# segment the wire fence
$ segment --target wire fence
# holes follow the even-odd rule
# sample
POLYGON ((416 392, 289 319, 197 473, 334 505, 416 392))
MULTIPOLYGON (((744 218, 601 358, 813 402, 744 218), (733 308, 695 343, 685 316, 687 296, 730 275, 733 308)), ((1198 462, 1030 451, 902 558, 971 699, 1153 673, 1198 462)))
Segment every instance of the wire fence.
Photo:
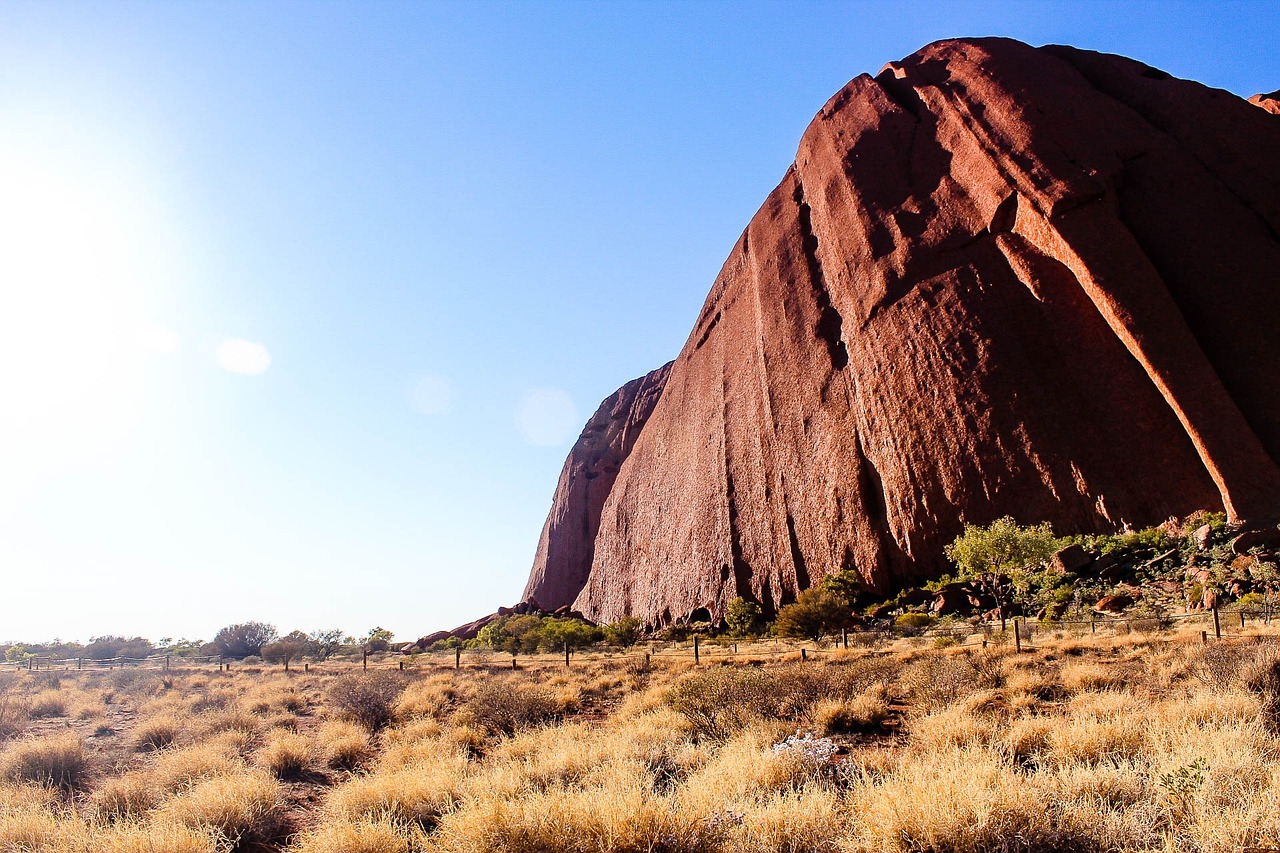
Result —
POLYGON ((1249 623, 1271 625, 1272 609, 1212 609, 1199 612, 1082 619, 1033 620, 1017 617, 1001 621, 945 624, 914 630, 896 629, 891 621, 856 630, 845 630, 806 640, 783 638, 739 639, 695 636, 683 641, 647 641, 629 648, 598 644, 578 647, 566 646, 553 652, 504 652, 491 649, 461 647, 404 655, 397 653, 371 654, 366 650, 356 657, 342 656, 324 660, 287 663, 234 660, 215 655, 194 656, 157 654, 146 657, 116 657, 103 659, 33 655, 18 661, 0 661, 0 671, 91 671, 137 669, 158 671, 198 668, 259 673, 265 667, 306 672, 358 669, 522 669, 604 662, 648 666, 666 661, 688 661, 694 663, 752 663, 767 660, 814 660, 851 649, 876 650, 905 637, 940 646, 978 647, 1011 646, 1018 652, 1034 649, 1034 639, 1046 633, 1089 635, 1131 632, 1152 633, 1171 630, 1180 625, 1202 625, 1201 642, 1231 640, 1246 637, 1280 641, 1280 637, 1244 633, 1249 623))

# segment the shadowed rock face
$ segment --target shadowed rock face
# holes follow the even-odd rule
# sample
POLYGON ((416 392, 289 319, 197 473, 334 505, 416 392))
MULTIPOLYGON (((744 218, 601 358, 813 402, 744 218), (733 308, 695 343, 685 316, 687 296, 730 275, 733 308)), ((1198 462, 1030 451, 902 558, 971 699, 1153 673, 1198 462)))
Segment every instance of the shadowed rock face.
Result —
POLYGON ((592 565, 595 541, 603 507, 623 462, 631 451, 661 394, 671 365, 669 364, 628 383, 604 401, 588 422, 567 458, 558 483, 552 509, 544 525, 534 564, 522 598, 550 611, 572 604, 585 584, 592 565))
POLYGON ((734 246, 677 361, 606 400, 567 460, 526 593, 548 608, 576 595, 573 607, 602 622, 633 614, 656 626, 704 607, 717 619, 736 595, 776 608, 831 572, 854 568, 881 592, 944 572, 943 548, 968 523, 985 524, 1007 513, 1024 522, 1051 521, 1059 531, 1102 532, 1220 506, 1237 518, 1274 518, 1280 507, 1280 177, 1280 120, 1242 99, 1122 58, 1062 47, 1033 48, 1005 39, 939 42, 874 76, 859 76, 831 99, 805 132, 795 161, 734 246))

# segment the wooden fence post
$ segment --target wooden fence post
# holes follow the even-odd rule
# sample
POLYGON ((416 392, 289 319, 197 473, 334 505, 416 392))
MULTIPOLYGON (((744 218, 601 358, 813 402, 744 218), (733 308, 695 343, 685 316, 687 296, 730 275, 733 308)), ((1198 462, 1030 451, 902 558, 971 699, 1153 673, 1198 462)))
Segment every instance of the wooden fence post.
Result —
POLYGON ((1240 622, 1240 626, 1242 629, 1245 628, 1245 613, 1242 608, 1239 612, 1240 622))
POLYGON ((564 659, 566 668, 570 667, 570 646, 568 641, 565 641, 564 646, 564 659))
POLYGON ((517 655, 513 651, 512 656, 511 666, 512 670, 517 670, 517 655))
POLYGON ((1096 635, 1096 623, 1094 615, 1091 612, 1090 623, 1091 633, 1096 635))
POLYGON ((367 670, 368 653, 368 649, 365 647, 362 651, 362 670, 367 670))
POLYGON ((802 647, 801 650, 801 655, 802 661, 807 661, 807 650, 802 647))
POLYGON ((1207 645, 1208 640, 1207 637, 1207 630, 1202 630, 1201 632, 1202 644, 1207 645))
POLYGON ((849 648, 848 639, 848 628, 842 628, 841 631, 843 648, 847 650, 849 648))
POLYGON ((693 645, 695 665, 700 662, 700 637, 695 634, 693 645))
POLYGON ((167 672, 170 668, 170 655, 166 653, 165 658, 164 668, 167 672))
POLYGON ((1221 638, 1221 629, 1219 613, 1217 606, 1215 605, 1212 610, 1214 623, 1215 637, 1219 639, 1221 638))
POLYGON ((455 646, 455 670, 460 669, 461 646, 455 646))
POLYGON ((82 670, 83 660, 83 658, 77 658, 77 670, 82 670))
POLYGON ((1016 652, 1021 653, 1022 649, 1020 626, 1019 621, 1016 617, 1013 621, 1013 625, 1015 637, 1015 646, 1016 652))

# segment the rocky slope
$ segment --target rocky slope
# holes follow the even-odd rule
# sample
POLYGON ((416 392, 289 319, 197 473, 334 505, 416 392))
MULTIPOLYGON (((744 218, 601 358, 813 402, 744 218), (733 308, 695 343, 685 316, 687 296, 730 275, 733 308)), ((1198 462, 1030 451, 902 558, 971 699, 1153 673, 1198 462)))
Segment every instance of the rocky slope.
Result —
POLYGON ((847 85, 818 113, 801 140, 795 162, 750 223, 726 262, 678 359, 605 401, 567 460, 527 591, 546 608, 566 601, 598 621, 634 614, 654 626, 692 615, 717 617, 738 594, 774 609, 832 571, 855 568, 880 592, 941 573, 943 547, 968 523, 984 524, 1007 513, 1024 522, 1051 521, 1060 532, 1102 532, 1218 507, 1236 518, 1275 519, 1280 504, 1280 335, 1280 119, 1234 95, 1178 79, 1131 60, 1064 47, 1033 48, 1006 39, 940 42, 847 85))

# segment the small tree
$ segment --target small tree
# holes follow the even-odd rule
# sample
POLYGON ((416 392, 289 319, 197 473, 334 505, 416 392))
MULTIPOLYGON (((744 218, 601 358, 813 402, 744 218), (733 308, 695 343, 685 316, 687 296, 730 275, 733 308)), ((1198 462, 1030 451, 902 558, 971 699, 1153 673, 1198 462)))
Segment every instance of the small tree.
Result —
POLYGON ((945 554, 959 569, 962 578, 971 578, 985 573, 1006 574, 1015 579, 1027 566, 1037 566, 1049 560, 1057 549, 1057 540, 1049 523, 1025 527, 1019 526, 1012 517, 1006 516, 985 527, 966 525, 963 534, 945 548, 945 554))
POLYGON ((1012 604, 1010 592, 999 579, 1002 575, 1011 579, 1017 594, 1024 599, 1029 595, 1038 570, 1052 557, 1060 544, 1048 523, 1022 527, 1012 517, 1004 516, 986 527, 966 525, 963 534, 945 548, 944 553, 957 566, 961 579, 978 579, 996 598, 1002 610, 1012 604))
POLYGON ((731 635, 737 637, 741 637, 759 634, 765 629, 766 624, 763 612, 759 605, 738 596, 730 602, 726 610, 725 621, 731 635))
POLYGON ((612 645, 628 647, 638 642, 641 636, 642 623, 638 618, 631 616, 625 616, 613 623, 603 626, 605 641, 612 645))
POLYGON ((364 641, 364 646, 371 652, 387 651, 394 639, 394 635, 392 631, 381 627, 375 627, 369 631, 364 641))
POLYGON ((323 629, 312 632, 310 638, 314 645, 314 654, 321 660, 325 660, 340 650, 344 644, 344 632, 340 629, 323 629))
POLYGON ((850 610, 834 593, 819 586, 801 592, 796 602, 779 609, 774 629, 783 636, 818 639, 825 633, 842 626, 851 615, 850 610))
POLYGON ((260 622, 247 622, 224 627, 215 636, 212 642, 223 656, 239 659, 251 656, 259 656, 264 646, 274 641, 277 637, 277 631, 273 625, 260 622))
POLYGON ((262 647, 261 654, 265 660, 282 663, 287 671, 289 667, 289 663, 306 655, 314 653, 315 645, 313 640, 306 634, 300 631, 293 631, 277 640, 262 647))
POLYGON ((866 590, 863 579, 857 571, 851 570, 842 570, 826 577, 820 582, 819 587, 828 590, 842 600, 850 610, 856 609, 860 604, 866 590))

